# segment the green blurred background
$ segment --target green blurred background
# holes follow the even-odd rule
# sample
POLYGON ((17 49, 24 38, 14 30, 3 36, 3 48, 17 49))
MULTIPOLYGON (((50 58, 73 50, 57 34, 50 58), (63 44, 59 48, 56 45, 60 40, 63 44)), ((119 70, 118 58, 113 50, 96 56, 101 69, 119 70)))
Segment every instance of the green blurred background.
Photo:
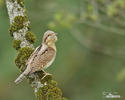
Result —
MULTIPOLYGON (((25 3, 27 10, 28 15, 31 22, 31 30, 36 34, 37 38, 36 47, 40 44, 43 34, 46 30, 50 29, 58 33, 57 51, 58 50, 56 59, 52 66, 46 70, 53 75, 59 86, 62 90, 64 96, 71 100, 106 100, 103 94, 105 92, 110 92, 121 96, 121 98, 116 98, 114 99, 110 98, 107 100, 125 100, 125 0, 25 0, 25 3)), ((0 67, 0 100, 36 100, 32 89, 27 83, 25 79, 20 85, 15 85, 13 81, 17 78, 20 73, 18 68, 14 65, 14 60, 17 54, 16 50, 12 47, 12 43, 13 39, 8 32, 9 24, 9 20, 6 8, 5 2, 2 0, 0 0, 0 67)))

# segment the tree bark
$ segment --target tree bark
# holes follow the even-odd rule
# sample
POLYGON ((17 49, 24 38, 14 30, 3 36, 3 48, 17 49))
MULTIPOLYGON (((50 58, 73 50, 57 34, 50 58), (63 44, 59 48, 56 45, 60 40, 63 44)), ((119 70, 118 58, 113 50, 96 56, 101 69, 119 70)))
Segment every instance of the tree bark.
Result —
MULTIPOLYGON (((18 52, 18 54, 15 60, 15 62, 18 67, 21 71, 24 71, 25 69, 25 64, 28 58, 34 50, 34 48, 33 44, 35 41, 35 36, 30 30, 29 24, 30 24, 29 20, 26 14, 26 10, 24 4, 24 0, 6 0, 6 4, 10 21, 10 27, 9 31, 10 35, 14 38, 13 45, 13 46, 18 52)), ((52 76, 50 75, 46 76, 43 80, 42 78, 44 75, 45 74, 41 71, 37 72, 35 72, 35 73, 27 77, 28 82, 34 90, 34 92, 38 100, 66 100, 66 98, 62 97, 62 91, 58 88, 57 83, 57 82, 53 80, 52 76)))

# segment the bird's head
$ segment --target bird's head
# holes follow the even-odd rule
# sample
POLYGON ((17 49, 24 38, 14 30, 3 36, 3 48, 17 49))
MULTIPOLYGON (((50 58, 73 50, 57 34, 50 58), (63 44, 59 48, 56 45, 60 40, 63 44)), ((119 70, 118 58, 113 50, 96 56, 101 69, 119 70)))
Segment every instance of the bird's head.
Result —
POLYGON ((48 44, 46 45, 51 45, 55 44, 56 40, 57 42, 57 37, 55 32, 51 31, 46 31, 44 34, 43 39, 43 43, 48 44))

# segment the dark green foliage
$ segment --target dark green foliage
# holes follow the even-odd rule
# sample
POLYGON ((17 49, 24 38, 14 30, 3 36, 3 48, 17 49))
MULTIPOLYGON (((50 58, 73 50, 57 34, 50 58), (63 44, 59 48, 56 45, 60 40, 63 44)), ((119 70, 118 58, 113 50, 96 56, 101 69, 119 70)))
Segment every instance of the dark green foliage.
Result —
POLYGON ((42 88, 39 88, 39 90, 36 92, 36 95, 38 97, 38 100, 64 100, 62 99, 62 93, 61 90, 58 88, 57 83, 57 82, 51 79, 46 78, 47 80, 45 81, 47 85, 43 86, 42 88), (49 80, 49 81, 48 81, 49 80))
POLYGON ((34 34, 32 32, 28 31, 25 36, 27 41, 30 41, 28 42, 32 43, 36 42, 36 38, 34 34))
POLYGON ((28 21, 27 17, 25 16, 16 16, 14 19, 14 21, 10 27, 9 31, 12 37, 13 35, 13 33, 19 30, 20 28, 21 30, 24 26, 25 28, 24 23, 28 21))
POLYGON ((13 46, 17 51, 20 47, 20 45, 21 41, 19 40, 13 40, 13 46))
POLYGON ((24 0, 17 0, 18 4, 20 4, 21 7, 24 7, 24 0))
POLYGON ((27 60, 34 50, 33 49, 28 47, 24 47, 24 48, 19 49, 19 51, 18 55, 15 60, 15 64, 20 68, 21 68, 21 71, 24 71, 25 67, 25 64, 27 60))

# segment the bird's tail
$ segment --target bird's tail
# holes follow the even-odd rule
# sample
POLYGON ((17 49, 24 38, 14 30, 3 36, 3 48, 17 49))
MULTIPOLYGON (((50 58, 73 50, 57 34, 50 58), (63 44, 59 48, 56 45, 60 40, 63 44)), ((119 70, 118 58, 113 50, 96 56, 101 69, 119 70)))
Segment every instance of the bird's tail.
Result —
POLYGON ((24 72, 14 81, 16 84, 17 84, 21 82, 25 77, 26 76, 24 72))
POLYGON ((23 73, 14 81, 16 84, 20 83, 30 72, 30 70, 31 72, 30 67, 27 66, 27 67, 23 73))

